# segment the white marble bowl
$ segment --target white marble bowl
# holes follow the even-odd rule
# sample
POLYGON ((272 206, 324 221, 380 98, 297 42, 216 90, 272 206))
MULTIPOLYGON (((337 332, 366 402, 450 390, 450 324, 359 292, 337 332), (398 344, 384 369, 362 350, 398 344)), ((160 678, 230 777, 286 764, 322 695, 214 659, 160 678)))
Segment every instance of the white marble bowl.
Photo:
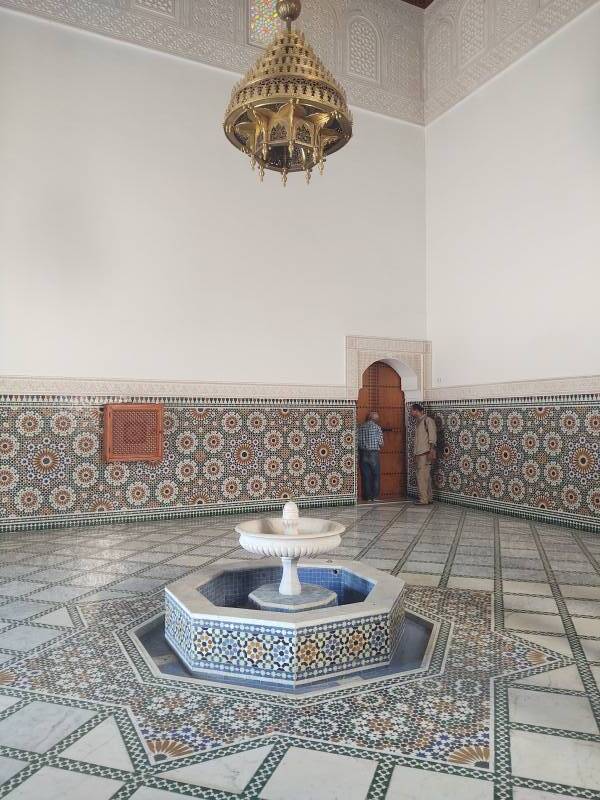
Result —
POLYGON ((292 596, 301 595, 301 586, 297 571, 298 560, 302 557, 313 557, 334 550, 341 542, 341 535, 345 530, 345 526, 329 520, 313 518, 300 518, 296 516, 292 519, 278 518, 264 518, 241 523, 234 528, 238 534, 241 547, 250 552, 268 557, 281 557, 283 570, 279 590, 281 595, 292 596))
POLYGON ((307 517, 299 519, 296 533, 286 533, 283 520, 279 518, 264 518, 241 523, 234 528, 240 537, 240 545, 247 551, 268 557, 292 558, 309 557, 328 552, 339 546, 345 526, 333 521, 307 517))

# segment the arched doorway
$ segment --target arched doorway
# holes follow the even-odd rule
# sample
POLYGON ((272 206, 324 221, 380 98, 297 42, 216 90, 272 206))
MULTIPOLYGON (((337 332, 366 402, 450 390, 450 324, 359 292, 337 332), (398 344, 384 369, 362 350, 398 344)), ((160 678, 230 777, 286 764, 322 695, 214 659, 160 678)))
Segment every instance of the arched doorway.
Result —
MULTIPOLYGON (((381 361, 377 361, 369 366, 362 375, 362 387, 359 391, 357 403, 357 422, 362 424, 370 410, 379 412, 381 426, 384 430, 384 446, 380 453, 381 473, 381 486, 380 499, 389 501, 405 498, 407 477, 406 472, 406 439, 405 416, 405 398, 400 375, 389 365, 381 361)), ((359 474, 358 497, 363 497, 359 474)))

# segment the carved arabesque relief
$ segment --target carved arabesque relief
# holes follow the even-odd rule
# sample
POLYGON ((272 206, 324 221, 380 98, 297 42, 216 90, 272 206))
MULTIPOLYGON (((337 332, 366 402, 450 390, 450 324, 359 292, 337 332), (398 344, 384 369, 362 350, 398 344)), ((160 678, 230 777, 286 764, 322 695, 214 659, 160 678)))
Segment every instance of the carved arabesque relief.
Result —
MULTIPOLYGON (((436 0, 424 11, 401 0, 305 0, 299 26, 305 30, 318 53, 345 86, 350 104, 415 123, 426 123, 439 116, 596 2, 596 0, 436 0)), ((235 72, 243 74, 256 58, 258 42, 251 34, 249 13, 253 0, 0 0, 0 5, 235 72)))

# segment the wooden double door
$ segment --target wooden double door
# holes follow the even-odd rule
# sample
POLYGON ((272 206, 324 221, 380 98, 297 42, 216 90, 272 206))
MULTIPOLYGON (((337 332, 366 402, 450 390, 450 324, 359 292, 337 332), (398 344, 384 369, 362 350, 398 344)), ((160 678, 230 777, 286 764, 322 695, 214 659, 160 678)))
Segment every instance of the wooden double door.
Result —
MULTIPOLYGON (((380 500, 394 500, 406 497, 406 439, 405 416, 405 399, 400 377, 393 368, 382 362, 374 362, 363 374, 362 387, 359 391, 357 406, 357 424, 363 423, 370 411, 377 411, 380 417, 379 423, 384 430, 384 447, 380 452, 381 474, 381 483, 380 500)), ((358 497, 362 499, 362 489, 359 470, 358 497)))

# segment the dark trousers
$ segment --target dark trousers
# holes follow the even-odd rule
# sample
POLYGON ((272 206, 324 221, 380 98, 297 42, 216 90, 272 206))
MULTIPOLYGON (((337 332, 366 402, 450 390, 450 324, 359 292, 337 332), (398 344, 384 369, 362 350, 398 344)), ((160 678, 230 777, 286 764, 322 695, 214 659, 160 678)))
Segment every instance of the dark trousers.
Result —
POLYGON ((368 500, 378 499, 380 491, 380 459, 378 450, 373 450, 359 449, 359 462, 361 474, 363 499, 368 500))

